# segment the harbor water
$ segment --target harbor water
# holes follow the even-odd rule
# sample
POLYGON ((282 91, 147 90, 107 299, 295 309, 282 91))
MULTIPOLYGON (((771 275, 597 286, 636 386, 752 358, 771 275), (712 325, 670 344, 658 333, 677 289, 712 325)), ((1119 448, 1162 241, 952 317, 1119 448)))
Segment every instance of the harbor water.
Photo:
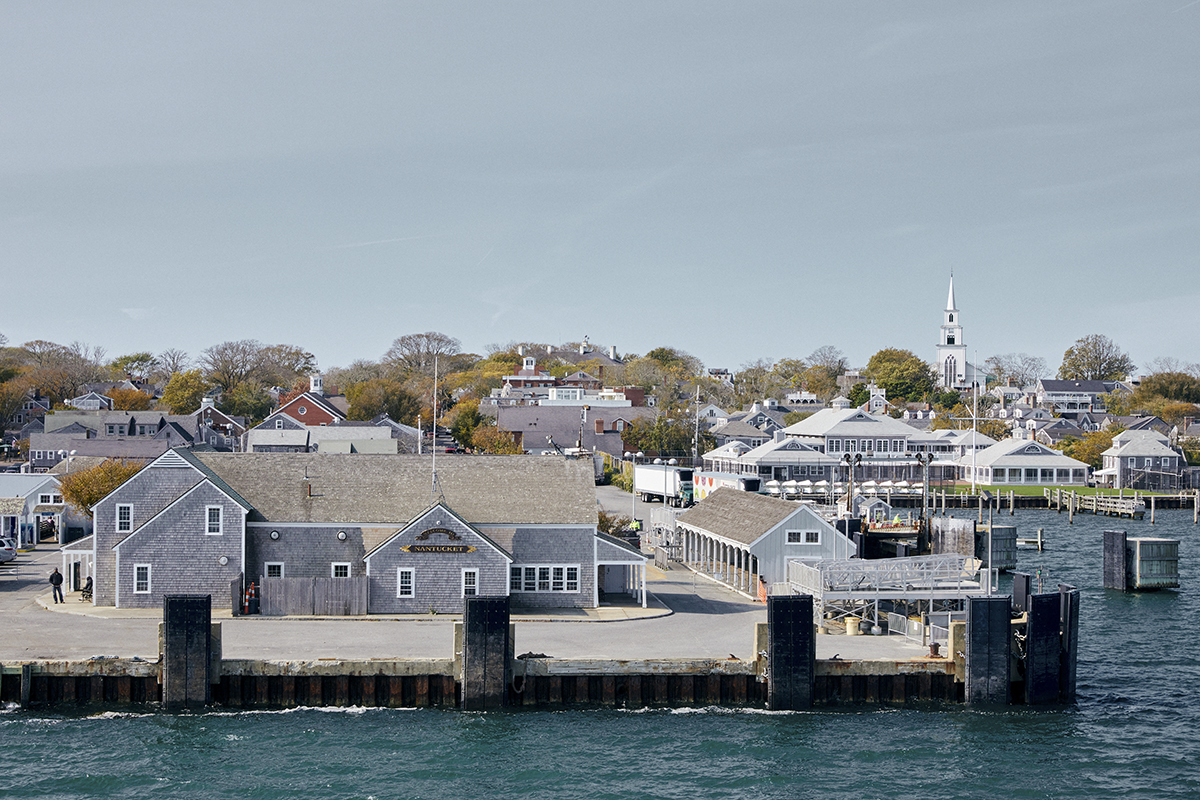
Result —
POLYGON ((1196 629, 1200 621, 1200 532, 1189 511, 1158 512, 1156 524, 1081 515, 1069 526, 1065 514, 1025 511, 996 518, 997 524, 1016 524, 1023 539, 1045 528, 1047 550, 1020 550, 1017 569, 1040 575, 1046 592, 1066 582, 1082 589, 1078 700, 1074 707, 1034 710, 1021 707, 982 709, 940 705, 917 708, 848 707, 799 713, 715 709, 519 711, 492 713, 382 709, 299 709, 277 712, 223 712, 177 715, 146 711, 95 713, 6 709, 0 715, 0 741, 5 757, 1 798, 511 798, 998 798, 1200 797, 1200 651, 1196 629), (1131 535, 1180 539, 1180 589, 1138 595, 1102 589, 1102 530, 1123 528, 1131 535))

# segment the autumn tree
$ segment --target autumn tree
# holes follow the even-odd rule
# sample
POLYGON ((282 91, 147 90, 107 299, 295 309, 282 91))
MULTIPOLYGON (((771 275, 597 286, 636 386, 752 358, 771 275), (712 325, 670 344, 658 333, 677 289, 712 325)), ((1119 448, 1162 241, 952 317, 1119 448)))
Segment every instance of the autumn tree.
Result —
POLYGON ((144 464, 139 461, 124 459, 108 459, 94 467, 67 473, 60 478, 60 488, 64 501, 83 515, 90 515, 95 504, 112 492, 140 470, 144 464))
POLYGON ((1169 400, 1182 401, 1190 403, 1200 403, 1200 379, 1185 372, 1175 371, 1156 373, 1143 378, 1135 393, 1138 397, 1159 396, 1169 400))
POLYGON ((486 418, 478 411, 478 400, 467 400, 457 404, 447 418, 443 418, 441 425, 447 425, 454 440, 463 447, 472 448, 472 435, 482 425, 488 424, 486 418))
POLYGON ((936 380, 936 373, 933 367, 910 351, 893 348, 886 348, 875 353, 868 362, 864 374, 885 390, 889 401, 909 400, 915 402, 934 390, 936 380))
POLYGON ((1056 445, 1056 449, 1060 449, 1065 455, 1088 464, 1094 469, 1099 469, 1102 465, 1102 454, 1111 447, 1113 438, 1125 429, 1117 426, 1106 430, 1096 431, 1085 434, 1082 438, 1066 438, 1056 445))
POLYGON ((771 370, 779 384, 781 388, 792 389, 800 389, 803 385, 808 368, 808 364, 802 359, 786 358, 775 363, 771 370))
POLYGON ((257 340, 239 340, 225 342, 208 348, 201 353, 198 363, 203 372, 205 378, 210 384, 218 386, 225 392, 230 392, 239 384, 254 376, 262 364, 262 346, 257 340))
POLYGON ((519 455, 525 451, 517 444, 511 432, 502 430, 496 427, 488 426, 480 426, 472 432, 472 445, 474 450, 479 453, 509 455, 519 455))
POLYGON ((178 372, 183 372, 187 370, 190 365, 190 360, 188 355, 185 351, 175 348, 171 348, 164 351, 157 356, 157 361, 159 366, 158 373, 168 377, 178 372))
POLYGON ((218 406, 223 413, 233 416, 245 417, 251 426, 255 425, 269 415, 274 405, 274 401, 271 396, 262 385, 256 379, 250 379, 237 384, 232 391, 223 393, 221 401, 218 406))
POLYGON ((804 371, 803 384, 806 390, 824 399, 832 398, 838 390, 837 379, 846 372, 848 364, 843 352, 830 344, 818 348, 807 358, 808 368, 804 371))
POLYGON ((354 360, 348 367, 333 367, 325 372, 324 381, 327 386, 337 386, 344 392, 352 385, 375 379, 386 377, 386 368, 380 363, 364 359, 354 360))
MULTIPOLYGON (((633 420, 625 429, 622 435, 623 446, 626 451, 635 452, 639 451, 656 454, 663 457, 690 457, 693 446, 695 429, 691 420, 669 418, 664 414, 653 419, 643 418, 633 420)), ((711 435, 701 431, 700 454, 712 449, 715 443, 711 435)))
POLYGON ((108 367, 114 378, 120 379, 129 376, 136 378, 146 378, 152 375, 160 366, 158 358, 148 352, 139 352, 118 357, 109 362, 108 367))
POLYGON ((697 358, 679 349, 668 347, 659 347, 651 350, 643 357, 656 361, 666 369, 670 370, 676 375, 682 377, 691 377, 700 373, 703 368, 702 362, 697 358))
POLYGON ((985 366, 989 373, 994 376, 999 384, 1006 386, 1010 379, 1018 386, 1023 387, 1031 386, 1039 380, 1048 376, 1051 372, 1044 358, 1023 353, 1009 353, 991 356, 985 362, 985 366))
POLYGON ((29 388, 25 380, 18 378, 14 378, 0 384, 0 438, 14 422, 17 416, 22 410, 29 388))
POLYGON ((394 373, 403 376, 414 372, 433 376, 436 359, 440 373, 445 374, 454 371, 464 366, 455 358, 462 353, 461 342, 457 339, 439 332, 431 331, 426 333, 410 334, 396 338, 383 358, 383 363, 394 373))
POLYGON ((172 375, 163 391, 162 400, 168 407, 171 413, 177 415, 190 414, 199 408, 209 386, 202 376, 200 369, 193 369, 183 372, 177 372, 172 375))
POLYGON ((782 386, 774 370, 774 363, 767 358, 745 363, 733 378, 736 397, 739 405, 770 398, 777 399, 782 395, 782 386))
POLYGON ((1109 338, 1099 334, 1092 334, 1079 339, 1064 354, 1063 361, 1058 371, 1058 378, 1065 380, 1122 380, 1136 368, 1132 359, 1109 338))
POLYGON ((113 400, 113 410, 126 411, 139 411, 152 409, 154 402, 153 396, 135 389, 130 389, 115 387, 107 392, 107 396, 113 400))
POLYGON ((263 347, 259 352, 259 366, 255 377, 266 386, 293 386, 296 381, 317 371, 317 362, 315 356, 302 348, 292 345, 279 344, 263 347))
POLYGON ((408 425, 415 425, 421 410, 421 401, 398 381, 383 378, 375 378, 346 387, 346 396, 349 402, 348 419, 363 421, 373 419, 381 414, 387 414, 393 421, 408 425))

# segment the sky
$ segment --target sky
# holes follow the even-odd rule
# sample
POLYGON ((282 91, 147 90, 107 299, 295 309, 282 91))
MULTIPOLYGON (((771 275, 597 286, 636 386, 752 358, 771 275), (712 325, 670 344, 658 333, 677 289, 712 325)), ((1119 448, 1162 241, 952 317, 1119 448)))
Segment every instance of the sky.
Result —
POLYGON ((735 368, 755 360, 800 357, 834 344, 858 367, 882 347, 901 347, 933 361, 951 272, 967 345, 980 358, 1013 351, 1043 356, 1054 370, 1074 340, 1096 332, 1109 336, 1141 366, 1160 356, 1200 362, 1197 263, 1200 247, 1200 0, 966 3, 938 2, 298 2, 0 2, 0 262, 7 313, 0 314, 0 331, 13 345, 34 339, 102 345, 110 356, 178 347, 192 354, 229 339, 300 345, 314 353, 322 369, 381 357, 399 335, 435 330, 457 337, 469 353, 512 341, 589 341, 639 355, 661 345, 686 350, 711 367, 735 368))

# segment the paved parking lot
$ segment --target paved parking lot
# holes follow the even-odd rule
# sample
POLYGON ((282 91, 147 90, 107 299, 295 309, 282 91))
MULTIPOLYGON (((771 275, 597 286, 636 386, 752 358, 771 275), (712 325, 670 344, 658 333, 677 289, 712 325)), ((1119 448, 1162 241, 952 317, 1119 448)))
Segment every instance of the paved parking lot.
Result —
MULTIPOLYGON (((545 653, 556 658, 753 658, 755 623, 767 620, 764 606, 682 568, 663 571, 650 567, 647 583, 654 602, 646 619, 637 605, 608 607, 587 615, 578 612, 522 618, 516 622, 516 651, 545 653)), ((157 613, 94 608, 79 601, 79 594, 68 594, 65 605, 49 605, 48 573, 62 562, 57 548, 44 545, 0 568, 0 663, 47 659, 84 659, 99 655, 157 659, 157 613)), ((447 658, 452 655, 454 617, 343 619, 233 618, 217 613, 223 623, 224 657, 271 660, 447 658)), ((819 636, 817 658, 908 658, 921 655, 924 649, 887 637, 819 636)), ((611 487, 599 487, 596 493, 600 506, 628 516, 631 496, 611 487)), ((638 504, 638 516, 649 520, 649 510, 659 504, 638 504)))

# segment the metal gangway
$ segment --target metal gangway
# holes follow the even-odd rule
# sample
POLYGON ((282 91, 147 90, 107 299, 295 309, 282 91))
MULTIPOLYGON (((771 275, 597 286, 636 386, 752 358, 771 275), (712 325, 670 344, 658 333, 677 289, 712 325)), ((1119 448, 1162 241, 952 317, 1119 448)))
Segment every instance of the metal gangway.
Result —
POLYGON ((685 510, 666 507, 651 509, 650 525, 645 535, 645 543, 657 551, 660 547, 666 554, 667 560, 677 562, 682 560, 682 552, 681 539, 677 532, 676 519, 685 510))
POLYGON ((808 562, 789 560, 787 567, 787 591, 792 594, 807 594, 813 596, 815 622, 844 621, 850 618, 867 620, 875 625, 890 612, 910 616, 963 610, 967 597, 989 595, 989 586, 995 586, 995 576, 988 570, 981 571, 982 561, 959 554, 936 555, 872 560, 855 559, 808 562))

